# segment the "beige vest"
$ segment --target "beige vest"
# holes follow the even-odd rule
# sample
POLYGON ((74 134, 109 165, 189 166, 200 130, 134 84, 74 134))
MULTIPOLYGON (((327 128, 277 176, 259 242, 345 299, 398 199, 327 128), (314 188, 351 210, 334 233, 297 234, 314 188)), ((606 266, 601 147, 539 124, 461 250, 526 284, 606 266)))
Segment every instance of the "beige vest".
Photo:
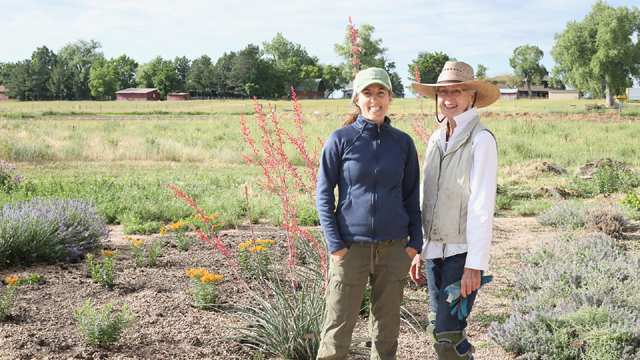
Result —
POLYGON ((473 140, 479 131, 488 131, 493 135, 480 121, 480 117, 476 116, 465 127, 453 143, 449 144, 446 154, 443 154, 440 136, 433 136, 429 140, 423 173, 423 201, 421 206, 422 214, 422 224, 425 240, 449 244, 466 244, 467 209, 470 196, 470 174, 472 162, 472 152, 473 140))

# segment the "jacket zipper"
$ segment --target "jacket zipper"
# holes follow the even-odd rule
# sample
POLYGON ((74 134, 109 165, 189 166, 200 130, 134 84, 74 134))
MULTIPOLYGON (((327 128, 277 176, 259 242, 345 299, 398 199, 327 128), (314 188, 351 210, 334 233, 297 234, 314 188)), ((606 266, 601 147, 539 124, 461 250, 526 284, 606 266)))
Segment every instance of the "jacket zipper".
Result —
POLYGON ((379 148, 380 128, 380 124, 377 124, 377 130, 376 137, 374 145, 375 146, 376 162, 375 174, 374 181, 373 204, 373 210, 374 214, 373 219, 373 239, 375 240, 377 236, 377 201, 378 197, 377 190, 377 185, 379 174, 379 148))

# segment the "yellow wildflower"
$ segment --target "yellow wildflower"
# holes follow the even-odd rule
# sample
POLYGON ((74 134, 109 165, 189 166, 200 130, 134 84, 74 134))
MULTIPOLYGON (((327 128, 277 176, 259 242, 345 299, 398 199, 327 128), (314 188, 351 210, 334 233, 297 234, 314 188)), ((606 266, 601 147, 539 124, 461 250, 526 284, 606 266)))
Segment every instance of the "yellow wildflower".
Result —
POLYGON ((142 241, 137 239, 136 239, 133 244, 135 246, 140 246, 142 245, 142 241))
POLYGON ((17 281, 18 280, 18 276, 13 276, 15 277, 8 277, 5 279, 8 283, 13 284, 15 284, 17 281))
POLYGON ((194 217, 194 219, 199 219, 203 217, 199 214, 196 214, 194 217))
POLYGON ((241 249, 244 249, 247 245, 248 244, 242 243, 237 246, 241 249))
POLYGON ((194 269, 188 270, 185 272, 191 277, 201 278, 203 275, 207 273, 206 270, 206 268, 202 268, 198 269, 194 269))
POLYGON ((251 247, 249 250, 253 252, 256 251, 263 251, 267 249, 263 246, 258 245, 260 246, 251 247))
POLYGON ((206 282, 215 282, 219 281, 223 279, 223 277, 222 275, 218 275, 207 273, 206 273, 202 276, 201 280, 203 283, 206 282))
POLYGON ((133 239, 129 236, 127 236, 126 239, 127 241, 131 241, 133 239))

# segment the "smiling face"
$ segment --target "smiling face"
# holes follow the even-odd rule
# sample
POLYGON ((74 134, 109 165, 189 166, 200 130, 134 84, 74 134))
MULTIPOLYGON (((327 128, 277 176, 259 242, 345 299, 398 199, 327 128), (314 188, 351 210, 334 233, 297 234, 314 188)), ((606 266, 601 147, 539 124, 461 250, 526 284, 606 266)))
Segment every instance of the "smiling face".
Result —
POLYGON ((393 96, 387 89, 387 88, 380 84, 371 84, 364 89, 356 96, 355 101, 357 105, 360 109, 363 116, 367 119, 379 124, 383 123, 393 96))
POLYGON ((451 120, 456 116, 461 114, 467 110, 473 102, 475 95, 470 89, 463 85, 454 85, 450 86, 442 87, 437 90, 438 94, 438 105, 441 112, 445 117, 451 120), (458 94, 459 90, 462 92, 458 94))

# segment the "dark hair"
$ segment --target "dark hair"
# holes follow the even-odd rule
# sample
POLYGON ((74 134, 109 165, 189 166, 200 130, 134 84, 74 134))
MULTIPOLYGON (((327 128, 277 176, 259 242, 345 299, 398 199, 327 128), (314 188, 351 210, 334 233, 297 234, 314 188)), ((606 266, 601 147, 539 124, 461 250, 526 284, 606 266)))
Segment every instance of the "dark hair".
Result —
POLYGON ((342 127, 344 127, 353 124, 356 120, 358 116, 358 115, 362 114, 362 112, 360 108, 357 104, 355 100, 358 94, 357 94, 354 89, 353 95, 351 101, 351 110, 347 116, 347 119, 344 120, 341 126, 342 127))

